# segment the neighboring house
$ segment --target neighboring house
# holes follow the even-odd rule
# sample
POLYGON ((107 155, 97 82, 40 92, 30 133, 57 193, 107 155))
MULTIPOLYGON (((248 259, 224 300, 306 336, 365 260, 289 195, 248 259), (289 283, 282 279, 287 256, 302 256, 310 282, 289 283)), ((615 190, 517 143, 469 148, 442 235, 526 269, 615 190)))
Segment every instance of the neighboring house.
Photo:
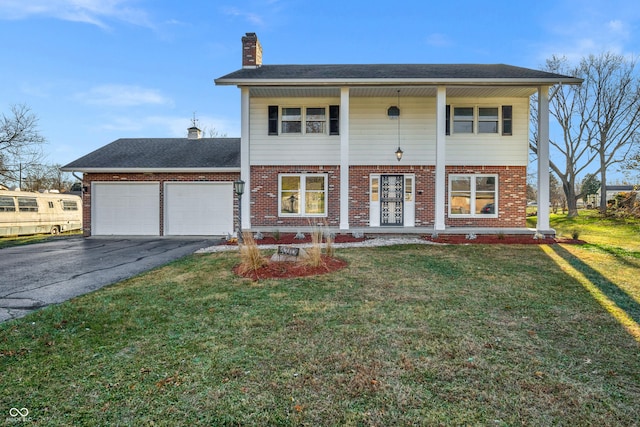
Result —
MULTIPOLYGON (((242 37, 243 68, 215 80, 216 85, 237 85, 241 92, 241 176, 247 186, 242 207, 242 227, 254 230, 295 230, 319 224, 325 224, 341 231, 390 232, 418 230, 440 232, 470 230, 521 230, 526 228, 526 184, 530 121, 530 97, 537 94, 540 114, 537 132, 541 141, 549 141, 549 87, 558 84, 581 84, 580 79, 541 71, 499 64, 491 65, 454 64, 262 65, 262 48, 254 32, 242 37)), ((538 167, 540 213, 538 231, 549 234, 548 146, 540 143, 538 167)))
MULTIPOLYGON (((615 198, 618 194, 622 193, 626 193, 637 192, 640 186, 636 185, 605 185, 606 193, 606 198, 607 202, 615 198)), ((601 190, 600 188, 594 196, 594 201, 593 206, 597 207, 600 205, 601 195, 601 190)))
POLYGON ((189 138, 131 139, 119 139, 64 166, 62 170, 83 172, 83 226, 85 235, 225 235, 233 232, 234 204, 233 182, 239 178, 240 164, 239 152, 240 142, 239 138, 200 138, 200 131, 194 127, 189 129, 189 138))
MULTIPOLYGON (((531 96, 538 94, 538 140, 549 141, 549 88, 558 84, 581 84, 581 79, 508 65, 440 64, 262 65, 262 47, 253 32, 242 38, 242 69, 214 80, 217 85, 238 85, 241 98, 241 139, 197 139, 199 130, 190 128, 191 139, 120 139, 65 166, 62 170, 83 172, 85 235, 124 234, 172 235, 224 235, 235 230, 232 182, 240 178, 246 183, 241 212, 243 229, 258 231, 299 231, 322 224, 341 232, 516 232, 526 230, 526 181, 528 164, 531 96)), ((538 232, 553 233, 549 225, 549 145, 538 144, 538 232)))

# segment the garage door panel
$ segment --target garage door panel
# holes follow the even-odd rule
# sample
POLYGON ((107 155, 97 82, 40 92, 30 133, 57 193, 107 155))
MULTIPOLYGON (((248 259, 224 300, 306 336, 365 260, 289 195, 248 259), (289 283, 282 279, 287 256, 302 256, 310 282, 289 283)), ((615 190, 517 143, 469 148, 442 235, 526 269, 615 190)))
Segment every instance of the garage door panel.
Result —
POLYGON ((233 187, 231 182, 204 182, 192 183, 182 182, 180 183, 165 183, 165 235, 225 235, 233 231, 233 187))
POLYGON ((159 201, 159 183, 94 183, 92 191, 92 235, 159 235, 160 228, 159 201))

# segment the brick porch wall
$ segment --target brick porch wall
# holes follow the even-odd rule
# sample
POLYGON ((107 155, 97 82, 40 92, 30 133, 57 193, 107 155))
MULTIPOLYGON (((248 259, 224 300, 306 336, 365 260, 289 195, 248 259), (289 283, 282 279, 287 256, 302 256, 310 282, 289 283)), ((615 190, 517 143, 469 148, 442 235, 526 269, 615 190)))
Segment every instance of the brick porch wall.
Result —
MULTIPOLYGON (((251 166, 251 219, 252 227, 305 227, 320 223, 335 227, 339 227, 340 191, 340 166, 251 166), (282 173, 326 173, 328 177, 328 218, 295 218, 278 216, 278 175, 282 173)), ((431 166, 374 166, 351 166, 349 182, 349 223, 352 228, 369 227, 370 174, 415 174, 415 227, 433 227, 435 215, 435 168, 431 166)), ((498 218, 450 218, 446 216, 445 224, 450 227, 464 227, 521 228, 526 227, 526 167, 517 167, 454 166, 446 168, 446 207, 448 213, 448 175, 453 173, 480 174, 498 174, 498 218)))
MULTIPOLYGON (((83 177, 83 184, 89 191, 82 194, 83 202, 83 232, 84 236, 91 236, 91 182, 160 182, 160 234, 164 235, 164 182, 232 182, 236 180, 240 177, 239 173, 227 172, 229 173, 119 173, 85 173, 83 177)), ((238 213, 237 208, 237 199, 234 195, 234 218, 236 218, 238 213)))

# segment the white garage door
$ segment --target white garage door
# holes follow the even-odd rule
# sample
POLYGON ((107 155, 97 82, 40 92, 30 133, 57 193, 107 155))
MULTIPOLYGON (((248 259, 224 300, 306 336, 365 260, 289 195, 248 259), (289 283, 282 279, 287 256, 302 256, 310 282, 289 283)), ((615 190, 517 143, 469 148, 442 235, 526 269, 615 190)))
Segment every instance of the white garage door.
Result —
POLYGON ((160 225, 159 190, 159 183, 155 182, 146 183, 94 183, 92 190, 92 235, 159 235, 160 225))
POLYGON ((208 182, 177 182, 165 184, 165 194, 164 201, 165 205, 164 228, 164 235, 225 235, 233 232, 233 184, 229 182, 220 183, 208 182))

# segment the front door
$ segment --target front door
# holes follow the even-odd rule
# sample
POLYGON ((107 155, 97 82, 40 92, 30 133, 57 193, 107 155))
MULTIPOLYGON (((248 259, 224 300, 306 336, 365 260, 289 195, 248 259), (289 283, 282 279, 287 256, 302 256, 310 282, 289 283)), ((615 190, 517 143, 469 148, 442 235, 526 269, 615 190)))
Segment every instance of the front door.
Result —
POLYGON ((380 222, 381 226, 403 226, 404 220, 404 175, 381 175, 380 180, 381 191, 380 198, 380 222))

